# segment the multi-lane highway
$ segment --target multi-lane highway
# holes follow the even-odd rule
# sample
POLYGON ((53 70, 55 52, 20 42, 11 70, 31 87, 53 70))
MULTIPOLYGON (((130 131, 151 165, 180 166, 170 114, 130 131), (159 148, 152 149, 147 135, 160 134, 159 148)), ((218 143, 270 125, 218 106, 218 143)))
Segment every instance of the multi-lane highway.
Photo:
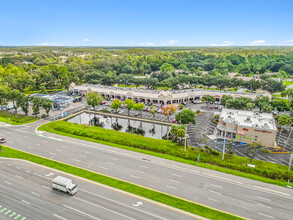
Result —
POLYGON ((152 201, 102 185, 88 181, 50 169, 37 165, 23 161, 0 158, 0 219, 37 220, 37 219, 44 220, 56 219, 63 220, 68 219, 72 220, 91 219, 96 220, 103 219, 156 219, 160 220, 171 219, 204 219, 184 212, 152 201), (52 189, 51 180, 58 175, 62 175, 71 179, 78 185, 78 192, 72 196, 52 189))
POLYGON ((293 194, 292 190, 222 173, 193 166, 146 155, 95 143, 88 142, 52 134, 44 134, 51 137, 40 136, 34 133, 36 126, 0 127, 0 134, 8 139, 6 145, 29 152, 85 168, 101 173, 168 193, 238 215, 254 219, 293 219, 293 214, 292 204, 293 202, 293 194), (149 160, 143 160, 146 156, 149 160))

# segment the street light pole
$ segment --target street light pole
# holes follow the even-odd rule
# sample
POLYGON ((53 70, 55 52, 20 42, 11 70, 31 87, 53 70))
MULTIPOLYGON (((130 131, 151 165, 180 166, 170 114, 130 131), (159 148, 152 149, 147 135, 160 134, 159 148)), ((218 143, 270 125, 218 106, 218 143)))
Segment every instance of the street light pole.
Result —
POLYGON ((52 108, 54 121, 54 124, 56 124, 55 116, 54 105, 54 100, 52 103, 52 108))
POLYGON ((224 160, 225 149, 226 139, 226 134, 227 132, 225 127, 224 140, 224 142, 222 156, 222 160, 224 160))
POLYGON ((288 170, 289 172, 291 167, 293 156, 293 152, 292 150, 291 154, 288 166, 288 170))

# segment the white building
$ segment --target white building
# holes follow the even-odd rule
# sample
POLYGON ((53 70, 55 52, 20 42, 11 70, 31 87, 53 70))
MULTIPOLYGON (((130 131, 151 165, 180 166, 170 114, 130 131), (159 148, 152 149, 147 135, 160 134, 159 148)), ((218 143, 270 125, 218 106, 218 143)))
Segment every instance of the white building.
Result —
POLYGON ((275 141, 277 130, 276 124, 272 114, 268 113, 257 113, 250 111, 235 110, 227 109, 223 109, 219 117, 219 122, 215 130, 215 135, 218 137, 224 138, 226 134, 226 138, 232 138, 236 141, 248 143, 255 142, 260 142, 264 146, 272 147, 276 147, 276 143, 275 141))

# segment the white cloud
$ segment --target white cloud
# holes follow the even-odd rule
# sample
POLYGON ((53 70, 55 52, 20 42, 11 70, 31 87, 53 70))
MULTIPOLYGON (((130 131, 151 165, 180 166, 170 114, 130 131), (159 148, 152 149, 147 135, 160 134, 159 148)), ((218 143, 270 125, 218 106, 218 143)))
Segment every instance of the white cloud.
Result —
POLYGON ((293 39, 289 40, 283 41, 286 43, 293 43, 293 39))
POLYGON ((262 45, 266 45, 266 41, 264 40, 257 40, 250 42, 250 45, 255 46, 262 45))
POLYGON ((89 42, 87 41, 91 41, 89 39, 85 38, 84 41, 89 42))
POLYGON ((214 43, 209 45, 212 46, 231 46, 235 44, 235 43, 228 41, 224 41, 224 42, 220 44, 216 44, 214 43))
POLYGON ((38 46, 62 46, 62 45, 52 42, 50 43, 37 43, 38 46))
POLYGON ((156 45, 152 42, 141 42, 143 43, 138 43, 138 45, 143 46, 154 46, 156 45))
POLYGON ((171 40, 167 43, 170 45, 173 45, 179 42, 178 40, 171 40))
POLYGON ((178 40, 169 40, 169 42, 165 43, 161 43, 161 45, 165 46, 170 45, 174 45, 178 43, 180 41, 178 40))

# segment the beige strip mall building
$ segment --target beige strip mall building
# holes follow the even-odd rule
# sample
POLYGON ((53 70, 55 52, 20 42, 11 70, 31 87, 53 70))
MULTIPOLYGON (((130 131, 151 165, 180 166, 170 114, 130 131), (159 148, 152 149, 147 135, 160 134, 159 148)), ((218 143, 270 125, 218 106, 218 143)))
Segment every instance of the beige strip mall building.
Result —
POLYGON ((69 90, 74 92, 76 94, 86 94, 89 92, 97 92, 103 96, 104 98, 107 97, 115 99, 119 99, 123 101, 126 99, 132 99, 135 101, 140 101, 153 104, 162 104, 183 103, 187 103, 198 100, 201 100, 203 96, 208 95, 214 96, 216 99, 216 101, 220 101, 221 97, 224 95, 230 95, 235 98, 240 97, 247 97, 253 100, 259 96, 267 96, 270 100, 272 96, 268 93, 263 94, 253 93, 228 92, 224 91, 214 90, 196 89, 174 90, 169 90, 165 91, 161 90, 147 90, 131 88, 117 87, 97 85, 84 84, 84 85, 77 86, 73 83, 69 86, 69 90))
POLYGON ((260 142, 263 146, 272 147, 276 147, 276 142, 275 140, 277 132, 277 128, 272 114, 266 113, 257 113, 250 111, 233 110, 224 108, 221 113, 219 118, 219 122, 214 132, 217 137, 224 138, 225 134, 228 139, 232 138, 236 141, 248 143, 254 142, 260 142))

